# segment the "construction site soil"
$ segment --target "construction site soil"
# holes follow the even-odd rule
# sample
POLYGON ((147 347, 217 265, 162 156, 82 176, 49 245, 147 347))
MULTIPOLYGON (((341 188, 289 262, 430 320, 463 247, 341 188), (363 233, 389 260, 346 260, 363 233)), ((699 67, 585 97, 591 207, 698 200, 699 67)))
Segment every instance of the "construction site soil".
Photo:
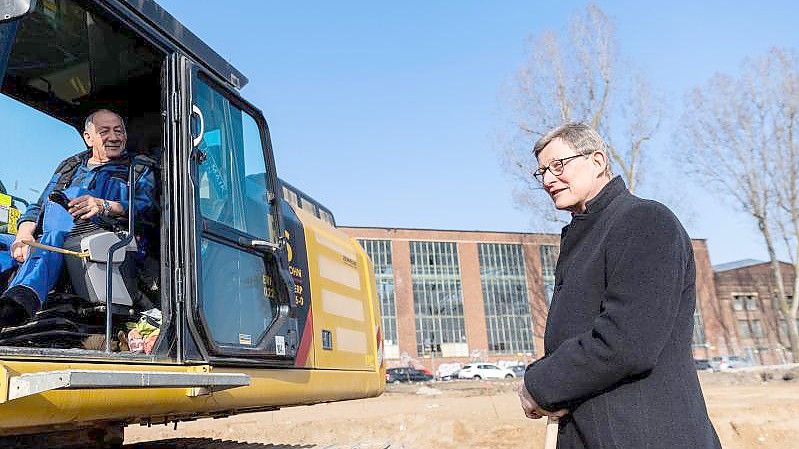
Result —
MULTIPOLYGON (((207 419, 181 424, 174 431, 172 426, 145 427, 133 426, 126 430, 125 449, 325 449, 528 448, 543 448, 545 420, 527 420, 521 412, 515 389, 518 381, 461 381, 390 385, 382 396, 370 399, 288 408, 272 412, 240 415, 219 420, 207 419)), ((771 448, 776 449, 799 449, 799 366, 749 369, 735 372, 702 372, 700 377, 709 413, 725 449, 771 448)))

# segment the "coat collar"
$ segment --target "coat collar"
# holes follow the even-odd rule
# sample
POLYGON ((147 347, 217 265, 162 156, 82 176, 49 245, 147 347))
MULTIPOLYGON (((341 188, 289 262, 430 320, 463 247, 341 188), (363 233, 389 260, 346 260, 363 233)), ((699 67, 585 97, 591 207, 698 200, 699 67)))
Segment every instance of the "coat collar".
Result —
POLYGON ((607 183, 597 195, 586 203, 586 212, 579 214, 574 214, 573 219, 583 219, 592 216, 596 216, 610 204, 614 199, 627 190, 626 185, 621 176, 617 176, 607 183))

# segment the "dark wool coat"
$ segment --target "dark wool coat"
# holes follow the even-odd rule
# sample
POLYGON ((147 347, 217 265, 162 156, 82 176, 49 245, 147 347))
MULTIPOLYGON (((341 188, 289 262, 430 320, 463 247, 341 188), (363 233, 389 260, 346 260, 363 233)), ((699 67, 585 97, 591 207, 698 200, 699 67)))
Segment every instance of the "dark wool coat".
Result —
POLYGON ((588 204, 586 213, 574 215, 571 223, 563 229, 555 279, 556 284, 545 331, 545 357, 528 366, 524 379, 526 387, 538 404, 547 410, 570 409, 570 414, 561 419, 558 448, 635 449, 704 449, 721 447, 706 410, 691 352, 695 303, 695 268, 691 241, 676 217, 662 204, 632 196, 620 177, 616 177, 588 204))

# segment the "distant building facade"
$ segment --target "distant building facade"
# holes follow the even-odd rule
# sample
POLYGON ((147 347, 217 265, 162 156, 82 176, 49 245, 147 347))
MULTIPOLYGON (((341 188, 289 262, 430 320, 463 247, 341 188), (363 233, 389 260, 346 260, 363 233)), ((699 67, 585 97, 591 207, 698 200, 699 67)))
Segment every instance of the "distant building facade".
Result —
MULTIPOLYGON (((527 362, 543 356, 543 336, 549 304, 554 290, 554 276, 559 247, 559 234, 351 227, 340 227, 340 229, 359 241, 374 263, 377 285, 382 305, 385 355, 390 367, 412 363, 434 369, 438 364, 446 362, 493 361, 510 361, 527 362)), ((693 240, 697 271, 697 309, 695 314, 694 353, 696 358, 708 358, 719 353, 714 344, 724 321, 718 319, 713 273, 705 240, 693 240)))
MULTIPOLYGON (((719 329, 715 334, 712 344, 726 350, 718 352, 745 356, 760 364, 774 364, 785 363, 791 360, 787 325, 775 299, 777 290, 770 263, 756 260, 743 260, 714 267, 715 287, 718 300, 715 313, 719 318, 719 329)), ((780 263, 784 287, 790 302, 794 283, 794 271, 790 263, 780 263)))

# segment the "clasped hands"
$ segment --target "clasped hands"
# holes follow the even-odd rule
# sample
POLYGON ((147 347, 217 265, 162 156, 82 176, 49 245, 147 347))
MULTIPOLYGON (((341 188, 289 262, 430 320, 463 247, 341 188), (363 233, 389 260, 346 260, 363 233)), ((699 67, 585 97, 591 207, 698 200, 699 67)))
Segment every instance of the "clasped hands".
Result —
POLYGON ((568 410, 564 409, 553 412, 544 409, 540 407, 530 394, 523 381, 518 384, 518 388, 517 390, 523 411, 526 417, 532 419, 539 419, 545 416, 555 417, 559 418, 568 414, 568 410))

